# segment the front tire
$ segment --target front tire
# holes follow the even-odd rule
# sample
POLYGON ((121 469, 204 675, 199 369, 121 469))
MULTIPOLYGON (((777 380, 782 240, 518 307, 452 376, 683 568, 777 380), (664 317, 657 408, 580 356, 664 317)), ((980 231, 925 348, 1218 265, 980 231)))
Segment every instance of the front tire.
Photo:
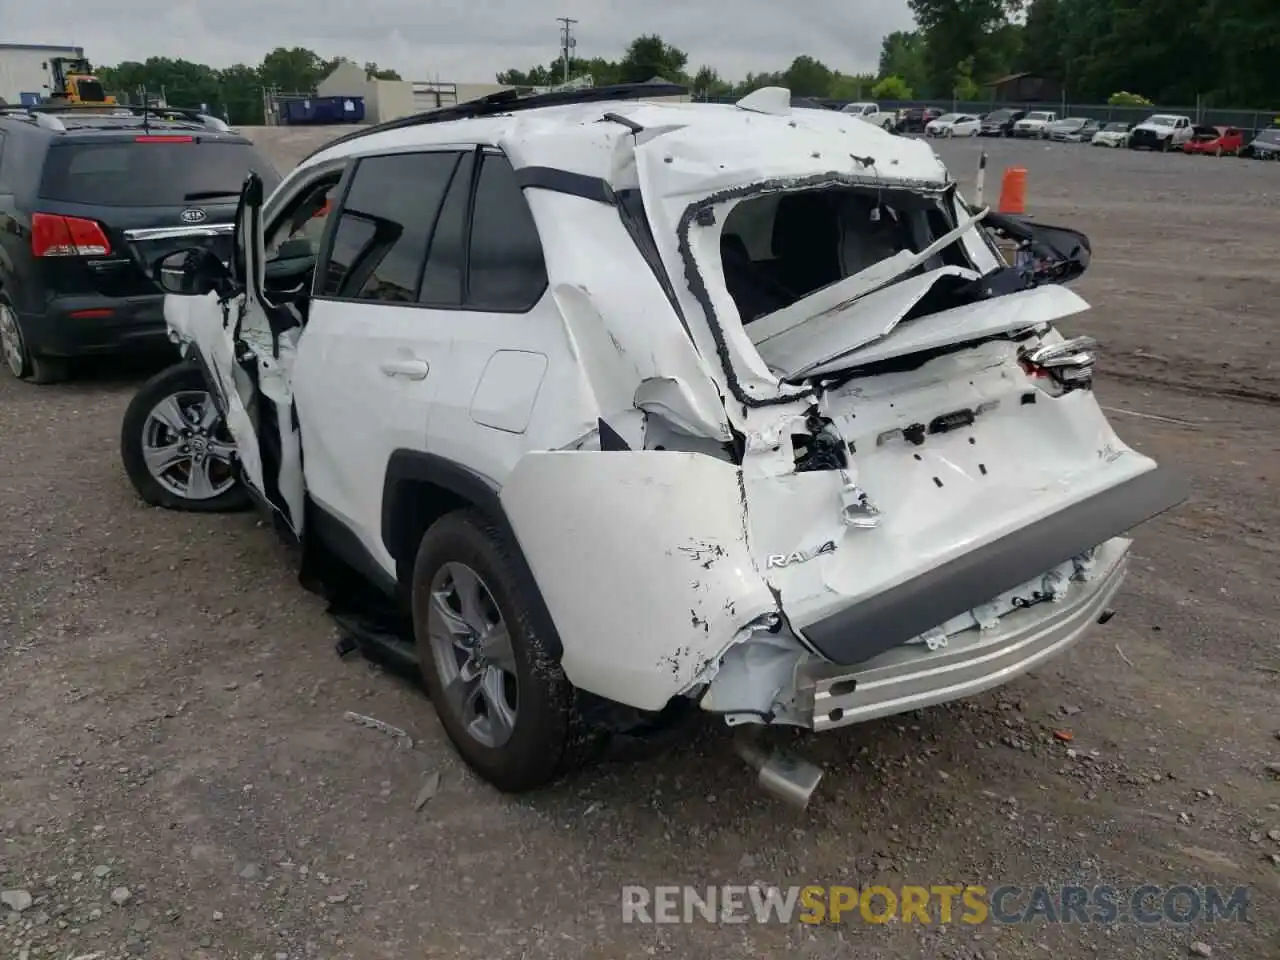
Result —
POLYGON ((240 480, 235 445, 215 405, 201 370, 194 363, 184 362, 165 369, 143 384, 126 409, 121 428, 121 456, 127 475, 141 499, 152 505, 183 512, 212 513, 242 510, 252 505, 249 492, 240 480))
POLYGON ((414 564, 412 587, 413 626, 423 680, 446 734, 465 762, 485 780, 506 793, 522 793, 545 786, 591 760, 600 739, 586 726, 577 709, 577 692, 565 676, 549 638, 539 634, 532 616, 534 586, 517 573, 516 547, 497 525, 475 510, 460 510, 442 517, 424 533, 414 564))

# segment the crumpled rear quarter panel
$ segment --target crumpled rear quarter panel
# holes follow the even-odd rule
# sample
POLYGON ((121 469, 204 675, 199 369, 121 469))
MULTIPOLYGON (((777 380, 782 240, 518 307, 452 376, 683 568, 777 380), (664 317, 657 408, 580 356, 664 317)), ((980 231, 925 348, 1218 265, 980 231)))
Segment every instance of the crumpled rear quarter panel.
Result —
POLYGON ((758 572, 748 550, 740 472, 735 466, 712 457, 669 451, 597 452, 549 452, 526 454, 501 490, 501 501, 555 623, 564 649, 562 664, 568 680, 581 689, 644 710, 659 710, 673 697, 688 689, 734 640, 740 629, 758 616, 778 610, 775 600, 758 572))

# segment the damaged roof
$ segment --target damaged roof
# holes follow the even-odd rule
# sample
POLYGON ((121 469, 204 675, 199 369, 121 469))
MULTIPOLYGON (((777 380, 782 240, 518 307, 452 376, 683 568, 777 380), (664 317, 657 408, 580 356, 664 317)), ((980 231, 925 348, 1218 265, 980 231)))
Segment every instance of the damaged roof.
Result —
POLYGON ((373 154, 433 144, 478 143, 502 147, 516 167, 542 166, 601 179, 618 187, 616 175, 638 145, 663 137, 679 155, 666 161, 688 169, 690 191, 704 192, 732 185, 782 177, 809 177, 824 173, 850 174, 877 180, 943 185, 950 181, 945 168, 928 143, 892 134, 857 118, 834 111, 797 109, 786 113, 763 113, 730 104, 631 101, 563 105, 378 132, 316 152, 303 166, 343 156, 373 154))

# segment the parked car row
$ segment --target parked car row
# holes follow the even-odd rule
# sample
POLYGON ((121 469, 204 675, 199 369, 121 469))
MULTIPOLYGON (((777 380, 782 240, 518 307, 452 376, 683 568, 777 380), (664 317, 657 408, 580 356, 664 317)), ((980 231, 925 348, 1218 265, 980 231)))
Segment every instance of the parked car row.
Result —
POLYGON ((1055 111, 1002 109, 983 115, 963 113, 946 113, 928 108, 910 108, 901 114, 897 128, 899 132, 914 132, 917 128, 928 137, 958 137, 985 136, 1040 139, 1053 142, 1086 143, 1101 147, 1158 150, 1164 152, 1179 150, 1188 154, 1253 157, 1260 159, 1280 159, 1280 127, 1249 131, 1234 126, 1195 124, 1189 116, 1169 114, 1154 114, 1138 124, 1116 121, 1107 122, 1085 117, 1059 117, 1055 111))

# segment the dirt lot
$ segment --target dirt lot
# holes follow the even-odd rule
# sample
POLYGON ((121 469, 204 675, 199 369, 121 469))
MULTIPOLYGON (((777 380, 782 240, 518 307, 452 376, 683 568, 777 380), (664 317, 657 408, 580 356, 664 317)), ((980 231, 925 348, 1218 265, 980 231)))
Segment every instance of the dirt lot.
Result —
MULTIPOLYGON (((1050 668, 977 700, 859 727, 804 744, 829 770, 809 813, 797 816, 759 795, 719 729, 707 724, 690 743, 641 766, 609 766, 532 798, 506 799, 471 777, 449 750, 427 701, 409 685, 332 649, 337 634, 318 600, 296 585, 290 556, 252 515, 205 518, 143 508, 127 484, 117 455, 119 420, 138 378, 113 371, 50 389, 0 379, 0 890, 28 892, 35 901, 21 914, 0 906, 0 955, 20 957, 302 958, 549 957, 1171 958, 1199 954, 1243 960, 1280 956, 1280 736, 1280 499, 1280 371, 1275 360, 1280 282, 1280 165, 997 141, 989 144, 993 190, 1005 163, 1027 166, 1033 213, 1082 228, 1094 239, 1095 265, 1077 287, 1097 307, 1076 326, 1100 336, 1105 364, 1099 394, 1127 441, 1193 478, 1194 500, 1140 530, 1136 564, 1114 621, 1050 668), (623 926, 619 907, 622 884, 982 883, 1251 886, 1249 922, 1086 925, 737 925, 623 926), (373 716, 411 732, 413 748, 343 720, 344 710, 373 716), (436 772, 440 791, 416 812, 414 798, 436 772)), ((976 167, 978 144, 945 143, 940 150, 962 179, 976 167)), ((284 164, 306 151, 296 132, 269 147, 284 164)))

